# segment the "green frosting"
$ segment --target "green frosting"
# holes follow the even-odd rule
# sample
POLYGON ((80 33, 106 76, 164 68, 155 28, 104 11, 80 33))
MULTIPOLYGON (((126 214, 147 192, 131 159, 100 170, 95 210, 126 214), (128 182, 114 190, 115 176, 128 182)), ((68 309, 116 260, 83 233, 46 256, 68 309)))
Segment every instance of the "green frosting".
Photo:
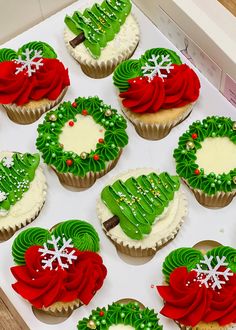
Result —
MULTIPOLYGON (((197 250, 193 248, 187 248, 179 248, 171 252, 165 259, 162 270, 165 277, 165 281, 169 284, 170 275, 173 271, 175 269, 179 267, 186 267, 190 271, 197 268, 197 264, 201 264, 202 270, 203 269, 207 269, 207 265, 201 263, 201 260, 203 260, 204 256, 201 251, 197 250)), ((208 251, 206 254, 208 258, 213 257, 211 261, 212 268, 218 264, 217 258, 218 256, 221 260, 224 256, 226 258, 225 261, 232 272, 236 273, 236 249, 228 246, 220 246, 208 251)))
POLYGON ((7 48, 4 48, 0 49, 0 62, 11 61, 15 60, 16 58, 17 60, 17 54, 14 50, 7 48))
POLYGON ((40 160, 39 154, 27 154, 13 153, 12 156, 4 157, 0 162, 0 211, 5 212, 9 211, 10 207, 15 204, 22 198, 24 193, 29 190, 30 184, 33 180, 35 176, 35 171, 37 170, 40 160))
POLYGON ((153 67, 154 63, 151 60, 153 56, 158 57, 158 63, 160 62, 163 56, 169 56, 169 58, 173 64, 181 65, 182 64, 181 60, 177 54, 173 51, 169 49, 161 48, 154 48, 149 50, 148 50, 142 55, 140 59, 135 60, 131 59, 124 61, 118 65, 114 72, 113 77, 113 81, 114 85, 118 88, 121 93, 127 91, 130 86, 128 80, 132 79, 137 77, 144 76, 144 72, 141 68, 147 64, 153 67))
POLYGON ((157 314, 152 310, 148 309, 150 308, 141 309, 138 303, 131 302, 127 304, 114 303, 106 308, 98 308, 92 311, 91 315, 87 318, 80 320, 77 326, 78 330, 88 330, 92 329, 101 330, 108 330, 113 325, 129 325, 138 330, 146 329, 159 330, 164 329, 158 322, 159 320, 157 314), (95 328, 91 327, 95 324, 95 328))
POLYGON ((125 181, 118 180, 110 186, 107 186, 102 190, 101 197, 103 201, 113 214, 117 216, 120 220, 119 224, 126 235, 133 239, 140 240, 146 235, 150 234, 152 227, 156 220, 163 212, 165 208, 174 197, 175 192, 179 189, 180 185, 179 176, 172 176, 165 172, 158 175, 155 173, 151 173, 147 175, 141 175, 137 178, 131 177, 125 181))
POLYGON ((236 168, 232 169, 229 173, 223 173, 217 176, 215 173, 205 174, 204 169, 200 168, 196 162, 196 151, 201 148, 201 144, 206 138, 223 137, 227 137, 236 145, 236 123, 231 118, 214 116, 205 118, 202 122, 197 121, 190 125, 189 129, 179 138, 178 148, 174 150, 174 157, 176 161, 176 170, 179 176, 183 177, 192 188, 201 190, 208 195, 213 195, 219 192, 230 192, 236 189, 236 168), (192 137, 197 133, 197 139, 192 137), (191 148, 188 146, 191 141, 191 148), (199 173, 194 173, 197 169, 199 173))
MULTIPOLYGON (((59 224, 53 229, 49 232, 48 230, 41 228, 36 227, 27 229, 21 232, 16 238, 13 243, 12 248, 12 253, 15 263, 19 265, 25 265, 25 260, 24 256, 27 249, 32 246, 41 246, 49 240, 50 240, 53 234, 55 238, 59 237, 63 237, 67 240, 71 239, 74 247, 81 251, 86 251, 99 252, 99 238, 97 233, 91 224, 81 220, 68 220, 59 224)), ((62 239, 58 243, 59 249, 62 245, 62 239)))
POLYGON ((96 59, 100 57, 102 48, 106 47, 107 43, 115 38, 116 34, 120 31, 120 26, 124 24, 125 21, 131 10, 132 5, 130 0, 105 0, 100 4, 95 3, 90 9, 85 9, 83 13, 75 11, 72 17, 67 15, 64 21, 67 26, 75 35, 79 35, 83 32, 85 37, 84 44, 87 49, 91 54, 96 59))
POLYGON ((106 162, 116 159, 120 150, 128 144, 128 137, 126 131, 127 123, 123 116, 119 115, 116 110, 105 104, 97 97, 93 97, 85 98, 79 97, 73 103, 69 102, 62 103, 57 110, 49 112, 46 115, 43 124, 39 125, 38 130, 39 134, 36 143, 37 147, 42 153, 44 162, 56 168, 57 171, 64 173, 69 172, 77 176, 83 177, 89 172, 99 172, 106 168, 106 162), (83 113, 83 110, 86 110, 88 115, 92 116, 95 122, 104 127, 105 129, 104 141, 96 144, 96 149, 85 155, 85 159, 71 151, 64 151, 62 146, 59 143, 59 138, 63 127, 69 120, 76 121, 76 115, 83 113), (51 115, 55 115, 56 121, 51 120, 51 115), (67 162, 70 158, 72 164, 68 165, 67 162), (94 158, 95 154, 99 159, 94 158))
POLYGON ((41 54, 43 58, 57 58, 57 55, 52 47, 48 44, 44 42, 38 41, 33 41, 26 44, 25 44, 20 48, 19 49, 17 53, 18 56, 25 52, 27 50, 25 49, 41 51, 42 52, 41 54))

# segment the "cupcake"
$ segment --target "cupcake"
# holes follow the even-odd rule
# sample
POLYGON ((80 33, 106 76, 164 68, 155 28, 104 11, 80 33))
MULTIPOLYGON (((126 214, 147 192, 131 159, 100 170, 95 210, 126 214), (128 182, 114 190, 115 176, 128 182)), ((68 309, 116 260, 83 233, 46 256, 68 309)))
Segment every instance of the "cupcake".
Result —
POLYGON ((121 304, 120 302, 113 303, 107 307, 99 308, 93 310, 88 318, 84 318, 78 322, 77 329, 80 330, 87 330, 91 329, 102 330, 110 330, 114 329, 121 330, 123 329, 132 330, 150 329, 155 330, 162 330, 163 328, 159 323, 158 317, 154 310, 144 306, 135 300, 131 299, 124 299, 121 304))
POLYGON ((38 128, 37 148, 41 151, 44 160, 56 173, 61 183, 78 188, 87 188, 94 184, 96 180, 104 175, 112 169, 116 164, 121 154, 123 148, 128 142, 128 137, 125 130, 127 126, 125 119, 109 106, 104 104, 98 97, 92 97, 86 98, 78 97, 73 103, 69 102, 65 102, 56 110, 47 114, 43 123, 38 128))
POLYGON ((99 236, 91 224, 81 220, 69 220, 58 224, 49 231, 45 229, 36 227, 22 231, 15 239, 12 246, 12 253, 14 261, 17 265, 11 268, 11 272, 17 281, 12 286, 15 291, 25 299, 28 300, 33 307, 46 313, 56 316, 64 316, 68 315, 75 309, 84 304, 87 305, 92 299, 97 291, 102 287, 107 271, 99 254, 99 236))
POLYGON ((13 121, 20 124, 29 124, 34 122, 41 117, 41 115, 59 103, 64 96, 70 83, 67 69, 64 66, 57 58, 55 51, 47 43, 34 41, 23 45, 16 53, 14 50, 6 48, 0 49, 0 103, 5 109, 9 118, 13 121))
POLYGON ((146 51, 139 59, 132 59, 122 62, 116 69, 113 76, 114 85, 118 88, 121 105, 123 111, 127 118, 131 121, 139 135, 145 139, 154 140, 158 140, 163 138, 168 135, 172 128, 181 122, 191 113, 193 105, 199 96, 200 84, 198 77, 192 69, 185 64, 182 64, 181 60, 177 54, 172 50, 161 48, 154 48, 146 51))
POLYGON ((40 160, 39 154, 31 154, 27 153, 23 154, 15 152, 0 152, 0 241, 4 241, 8 239, 19 229, 25 226, 34 220, 39 214, 45 202, 47 188, 46 183, 46 179, 39 164, 40 160))
POLYGON ((130 0, 114 0, 108 1, 104 0, 101 4, 96 3, 90 8, 86 8, 83 12, 75 11, 72 16, 65 16, 65 25, 64 38, 68 51, 79 63, 83 72, 90 77, 95 78, 103 78, 111 74, 119 63, 131 57, 135 50, 138 44, 140 36, 138 25, 134 17, 131 13, 132 4, 130 0))
POLYGON ((191 124, 189 128, 179 139, 178 147, 174 151, 174 157, 176 161, 176 171, 194 194, 198 202, 204 206, 211 207, 223 207, 229 204, 236 194, 236 122, 229 118, 213 116, 205 118, 203 121, 197 121, 191 124))
POLYGON ((97 204, 97 213, 103 229, 105 233, 111 240, 118 250, 126 254, 136 257, 144 257, 154 255, 162 246, 175 237, 183 222, 187 212, 187 203, 184 195, 180 188, 180 182, 179 177, 170 175, 166 172, 158 174, 152 170, 148 169, 131 170, 118 176, 108 183, 102 191, 97 204))
POLYGON ((204 252, 193 248, 179 248, 171 252, 166 258, 163 264, 163 272, 165 279, 165 284, 157 287, 157 291, 164 301, 164 306, 160 312, 163 315, 175 321, 182 330, 205 330, 209 329, 220 330, 232 329, 236 322, 236 249, 226 246, 220 246, 204 252))

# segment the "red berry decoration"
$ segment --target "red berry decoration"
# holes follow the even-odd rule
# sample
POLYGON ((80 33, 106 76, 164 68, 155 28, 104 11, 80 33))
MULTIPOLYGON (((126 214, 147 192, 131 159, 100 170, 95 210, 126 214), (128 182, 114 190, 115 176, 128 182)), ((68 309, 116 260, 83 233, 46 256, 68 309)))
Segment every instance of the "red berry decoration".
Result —
POLYGON ((77 107, 77 103, 75 102, 73 102, 72 105, 75 109, 77 107))
POLYGON ((103 138, 99 138, 98 142, 100 143, 104 143, 104 139, 103 138))
POLYGON ((99 160, 99 155, 95 154, 93 157, 93 158, 95 161, 99 160))
POLYGON ((70 159, 66 160, 66 162, 67 166, 71 166, 73 164, 73 160, 70 159))
POLYGON ((83 111, 82 109, 82 115, 86 116, 87 114, 88 116, 88 112, 85 108, 83 111))
POLYGON ((198 175, 200 174, 200 170, 199 169, 195 169, 194 172, 197 176, 198 175))
POLYGON ((69 126, 73 127, 74 125, 74 121, 69 121, 69 126))
POLYGON ((101 310, 99 313, 100 316, 103 317, 105 313, 103 313, 105 312, 101 310))
POLYGON ((197 133, 193 133, 192 136, 193 139, 197 139, 198 136, 197 133))

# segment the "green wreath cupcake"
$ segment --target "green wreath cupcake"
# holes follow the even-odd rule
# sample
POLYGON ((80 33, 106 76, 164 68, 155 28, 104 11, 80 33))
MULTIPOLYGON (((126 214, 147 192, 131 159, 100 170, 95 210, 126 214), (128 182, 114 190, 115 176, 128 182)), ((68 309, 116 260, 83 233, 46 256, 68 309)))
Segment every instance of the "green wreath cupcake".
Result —
POLYGON ((38 128, 37 148, 41 151, 44 160, 56 173, 61 183, 78 188, 87 188, 94 184, 96 180, 104 175, 112 169, 116 164, 121 154, 122 150, 128 143, 128 137, 126 131, 127 124, 124 118, 108 105, 104 104, 102 100, 95 96, 87 98, 81 97, 77 98, 73 103, 69 102, 65 102, 58 107, 58 109, 47 114, 43 123, 38 128))
POLYGON ((179 138, 179 143, 178 148, 174 150, 174 157, 176 161, 176 170, 179 175, 188 186, 194 194, 199 203, 208 207, 223 207, 229 204, 236 194, 236 122, 229 118, 213 116, 214 117, 208 117, 201 122, 197 121, 190 125, 189 129, 179 138))
POLYGON ((154 310, 149 309, 138 302, 131 299, 125 299, 126 303, 117 302, 110 305, 106 308, 106 307, 94 309, 88 318, 84 318, 80 320, 77 326, 78 330, 88 330, 92 329, 101 330, 144 330, 162 330, 163 328, 159 323, 158 317, 154 310))

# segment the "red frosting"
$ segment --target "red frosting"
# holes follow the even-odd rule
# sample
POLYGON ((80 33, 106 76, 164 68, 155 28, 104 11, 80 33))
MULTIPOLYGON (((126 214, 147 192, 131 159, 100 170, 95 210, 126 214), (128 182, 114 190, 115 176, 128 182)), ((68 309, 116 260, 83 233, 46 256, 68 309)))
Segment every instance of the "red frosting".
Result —
MULTIPOLYGON (((170 274, 170 282, 168 286, 157 286, 157 290, 165 302, 165 304, 160 313, 165 316, 177 321, 186 326, 196 326, 201 321, 208 323, 216 321, 223 326, 236 322, 236 273, 228 279, 225 284, 223 284, 221 289, 215 290, 208 288, 203 284, 203 286, 197 279, 197 271, 188 271, 186 267, 178 267, 170 274)), ((222 271, 226 268, 222 267, 222 271)))
POLYGON ((100 289, 106 276, 107 272, 106 268, 103 263, 102 258, 97 254, 93 252, 82 252, 74 248, 67 249, 69 254, 70 250, 75 250, 74 256, 78 256, 67 269, 62 269, 55 260, 52 271, 50 268, 43 269, 42 264, 43 256, 38 252, 39 246, 32 246, 26 251, 25 256, 26 265, 20 266, 16 266, 11 268, 12 273, 18 282, 12 285, 13 289, 24 298, 28 300, 31 304, 37 308, 47 307, 56 302, 69 302, 77 299, 81 300, 84 304, 88 304, 93 297, 96 291, 100 289))
POLYGON ((68 73, 68 69, 65 69, 64 65, 57 59, 53 59, 43 58, 42 61, 43 65, 34 73, 29 77, 25 70, 15 75, 16 70, 19 65, 12 61, 0 62, 0 104, 9 104, 14 103, 20 106, 25 104, 32 100, 36 101, 45 98, 52 100, 57 99, 64 88, 70 85, 68 73))
POLYGON ((156 76, 151 81, 146 77, 140 77, 129 80, 130 87, 126 92, 120 93, 124 107, 128 108, 132 111, 137 113, 150 112, 156 112, 160 109, 165 109, 181 107, 192 102, 196 101, 199 96, 200 84, 199 80, 194 71, 185 64, 180 65, 173 65, 174 69, 170 70, 170 72, 164 80, 156 76))

